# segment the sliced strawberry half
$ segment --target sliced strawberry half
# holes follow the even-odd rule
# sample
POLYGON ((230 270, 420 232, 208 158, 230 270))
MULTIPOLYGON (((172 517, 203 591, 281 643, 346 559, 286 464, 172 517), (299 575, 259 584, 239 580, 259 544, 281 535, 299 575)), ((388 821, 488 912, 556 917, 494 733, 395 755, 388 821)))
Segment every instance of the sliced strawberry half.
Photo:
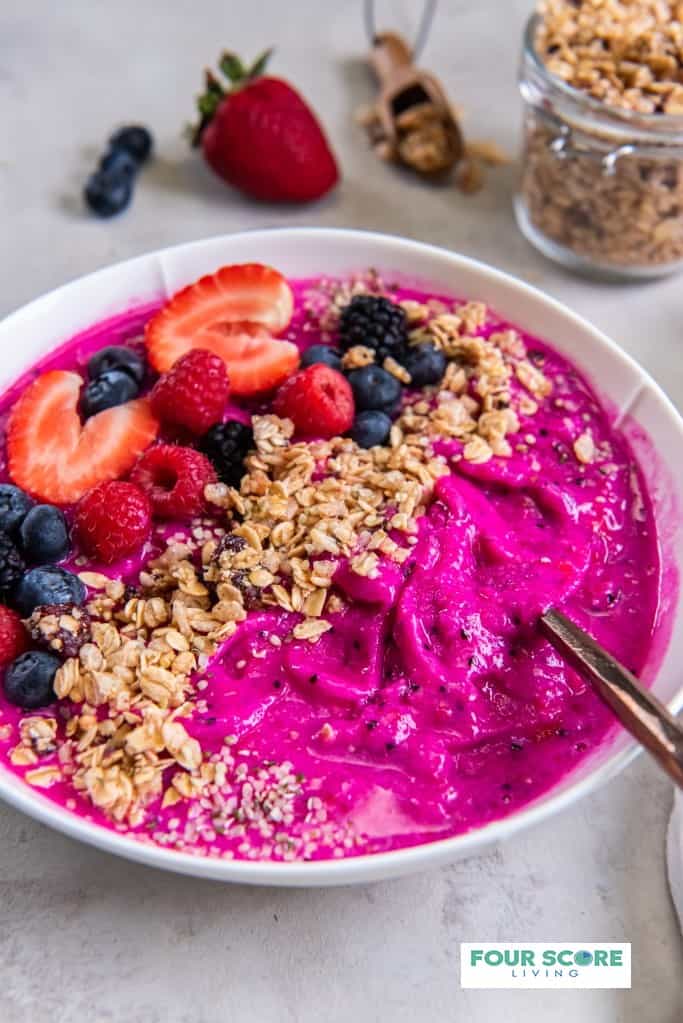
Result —
POLYGON ((38 499, 62 505, 77 501, 87 491, 99 482, 123 476, 158 435, 158 424, 146 400, 138 399, 96 414, 82 425, 78 412, 78 402, 83 381, 79 374, 55 369, 40 375, 24 392, 11 411, 7 432, 8 466, 11 478, 18 485, 38 499))
POLYGON ((202 331, 197 337, 197 346, 208 349, 222 358, 227 366, 231 395, 245 397, 269 391, 277 387, 297 370, 301 356, 296 346, 290 342, 274 339, 266 329, 259 324, 245 323, 224 324, 202 331))
MULTIPOLYGON (((290 322, 293 308, 293 296, 287 280, 275 269, 259 264, 241 264, 223 267, 181 290, 148 322, 146 329, 146 341, 150 363, 159 372, 165 372, 189 349, 199 347, 206 348, 224 358, 234 391, 235 364, 242 358, 254 359, 254 365, 246 376, 259 384, 257 391, 270 389, 290 374, 297 364, 294 358, 296 348, 288 342, 275 340, 271 335, 281 333, 290 322), (270 367, 264 383, 259 382, 253 372, 257 355, 270 367), (275 381, 270 378, 277 363, 281 363, 281 373, 275 381)), ((257 393, 256 389, 239 393, 257 393)))

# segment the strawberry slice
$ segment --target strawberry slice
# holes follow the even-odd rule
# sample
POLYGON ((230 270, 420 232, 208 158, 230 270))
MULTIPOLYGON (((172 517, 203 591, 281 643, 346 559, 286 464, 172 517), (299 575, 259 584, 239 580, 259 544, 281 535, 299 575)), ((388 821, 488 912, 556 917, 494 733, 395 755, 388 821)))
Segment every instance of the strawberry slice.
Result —
POLYGON ((274 389, 295 372, 299 365, 300 354, 296 346, 290 342, 274 339, 266 329, 259 324, 243 322, 231 324, 227 323, 203 330, 195 338, 196 347, 206 348, 223 359, 227 367, 231 394, 237 397, 254 395, 274 389))
POLYGON ((79 397, 83 381, 79 374, 61 370, 43 373, 26 389, 12 409, 7 429, 8 469, 13 481, 36 498, 57 504, 73 503, 99 482, 120 477, 130 469, 138 457, 157 438, 158 426, 146 400, 138 399, 96 414, 83 425, 78 414, 79 397))
POLYGON ((290 322, 293 308, 293 296, 287 280, 275 269, 259 264, 242 264, 223 267, 181 290, 150 320, 146 327, 146 341, 150 363, 159 373, 168 371, 176 360, 192 348, 206 348, 223 358, 227 366, 233 392, 244 394, 267 390, 277 385, 297 367, 296 347, 288 342, 275 340, 271 335, 282 332, 290 322), (252 364, 244 376, 250 390, 235 391, 235 377, 241 377, 238 364, 243 358, 252 364), (262 381, 257 370, 257 360, 261 360, 264 370, 262 381))

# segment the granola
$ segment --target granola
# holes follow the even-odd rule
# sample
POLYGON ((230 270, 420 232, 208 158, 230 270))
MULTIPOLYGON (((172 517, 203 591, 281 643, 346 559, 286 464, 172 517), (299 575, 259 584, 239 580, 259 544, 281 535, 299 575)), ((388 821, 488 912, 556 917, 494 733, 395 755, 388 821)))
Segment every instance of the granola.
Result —
POLYGON ((525 219, 549 241, 603 269, 666 267, 683 259, 683 161, 680 156, 681 129, 670 132, 670 144, 663 137, 651 138, 647 128, 637 124, 628 131, 628 146, 616 129, 621 113, 660 116, 663 127, 670 117, 683 115, 683 7, 673 0, 593 0, 577 4, 568 0, 548 0, 540 5, 540 18, 535 41, 536 49, 551 74, 605 105, 601 125, 588 129, 554 113, 550 101, 527 105, 521 191, 525 219))
POLYGON ((646 114, 660 113, 683 115, 683 4, 678 0, 591 0, 577 4, 574 0, 542 0, 538 8, 541 16, 536 38, 536 46, 549 71, 569 84, 611 106, 646 114))

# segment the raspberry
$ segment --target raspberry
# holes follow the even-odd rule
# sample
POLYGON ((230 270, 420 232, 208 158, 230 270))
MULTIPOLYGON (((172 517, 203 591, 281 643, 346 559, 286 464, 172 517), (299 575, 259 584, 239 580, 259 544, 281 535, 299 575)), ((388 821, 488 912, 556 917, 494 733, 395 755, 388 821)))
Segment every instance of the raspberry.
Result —
POLYGON ((191 448, 174 445, 158 445, 149 449, 139 460, 129 478, 149 496, 155 516, 164 519, 189 520, 205 512, 204 488, 208 484, 216 481, 216 475, 210 461, 201 453, 191 448))
POLYGON ((151 393, 151 406, 154 413, 162 422, 184 426, 194 434, 202 434, 213 424, 220 420, 229 394, 229 383, 225 363, 220 357, 207 350, 196 348, 183 355, 156 383, 151 393))
POLYGON ((151 521, 151 507, 148 497, 139 488, 128 482, 108 481, 99 484, 85 495, 77 506, 74 518, 74 527, 77 538, 84 552, 104 563, 109 564, 137 551, 149 536, 151 521))
POLYGON ((309 436, 330 437, 344 433, 352 426, 355 412, 353 394, 349 383, 341 373, 324 364, 314 364, 294 375, 281 386, 274 399, 274 409, 278 416, 291 419, 298 434, 309 436))
POLYGON ((13 610, 0 604, 0 664, 6 664, 12 661, 27 649, 28 643, 28 638, 26 630, 19 615, 13 610))
POLYGON ((381 296, 362 294, 353 297, 348 305, 342 311, 340 319, 340 341, 343 349, 347 349, 355 345, 362 345, 375 351, 377 361, 381 364, 386 356, 392 356, 400 361, 407 339, 407 320, 405 312, 402 307, 381 296))

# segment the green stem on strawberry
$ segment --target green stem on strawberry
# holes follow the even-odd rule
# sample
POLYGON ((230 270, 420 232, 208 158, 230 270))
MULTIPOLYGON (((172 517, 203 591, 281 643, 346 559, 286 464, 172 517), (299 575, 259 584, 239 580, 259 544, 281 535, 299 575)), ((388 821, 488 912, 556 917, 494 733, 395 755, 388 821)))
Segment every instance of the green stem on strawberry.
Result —
POLYGON ((230 84, 227 90, 220 79, 208 68, 205 72, 205 91, 197 97, 197 106, 200 116, 197 123, 189 127, 188 134, 192 147, 196 148, 200 146, 203 133, 215 114, 218 107, 225 96, 238 90, 262 75, 273 52, 271 47, 257 57, 250 66, 246 68, 240 57, 229 51, 224 51, 218 62, 219 69, 230 84))

